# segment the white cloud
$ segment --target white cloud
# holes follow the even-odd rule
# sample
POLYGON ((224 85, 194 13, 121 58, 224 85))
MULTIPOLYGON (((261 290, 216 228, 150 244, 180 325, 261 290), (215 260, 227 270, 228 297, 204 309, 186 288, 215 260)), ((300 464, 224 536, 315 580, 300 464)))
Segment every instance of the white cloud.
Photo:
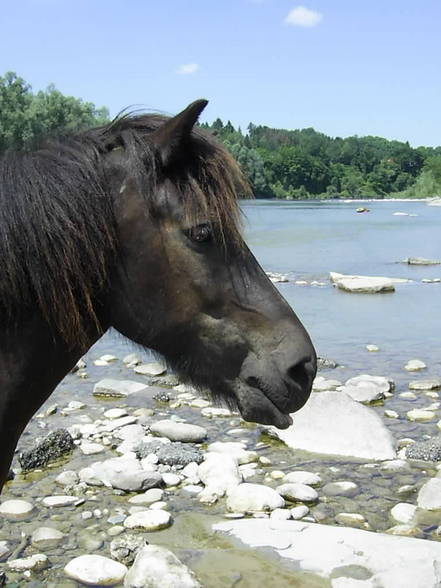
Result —
POLYGON ((313 27, 319 24, 323 18, 323 16, 320 12, 309 9, 303 6, 297 6, 289 12, 284 21, 287 24, 296 26, 307 27, 313 27))
POLYGON ((181 75, 188 75, 193 74, 199 70, 199 65, 196 63, 188 63, 182 65, 177 69, 177 73, 181 75))

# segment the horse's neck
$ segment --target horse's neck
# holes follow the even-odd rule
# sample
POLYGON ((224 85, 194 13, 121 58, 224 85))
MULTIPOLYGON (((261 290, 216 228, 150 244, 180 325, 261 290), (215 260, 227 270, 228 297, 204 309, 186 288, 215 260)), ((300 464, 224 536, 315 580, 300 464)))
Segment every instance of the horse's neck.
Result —
POLYGON ((18 328, 0 329, 0 446, 2 450, 0 454, 0 490, 6 478, 19 437, 33 415, 50 395, 56 386, 72 368, 85 350, 80 349, 69 350, 62 341, 55 341, 46 323, 35 315, 18 328))

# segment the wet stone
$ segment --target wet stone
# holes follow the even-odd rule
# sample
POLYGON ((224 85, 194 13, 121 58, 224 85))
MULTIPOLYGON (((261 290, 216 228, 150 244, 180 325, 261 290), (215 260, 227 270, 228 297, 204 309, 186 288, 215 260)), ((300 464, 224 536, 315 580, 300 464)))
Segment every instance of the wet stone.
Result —
POLYGON ((299 483, 288 483, 280 485, 276 488, 276 492, 277 492, 285 499, 293 502, 297 501, 304 502, 314 502, 318 500, 318 493, 314 489, 307 485, 299 483))
POLYGON ((56 495, 43 498, 42 503, 43 505, 51 508, 56 507, 69 506, 75 504, 78 500, 78 496, 59 495, 56 495))
POLYGON ((394 520, 399 523, 406 524, 411 523, 415 516, 417 508, 415 505, 408 503, 399 503, 391 509, 391 515, 394 520))
POLYGON ((406 447, 406 457, 411 459, 436 462, 441 460, 441 435, 427 440, 418 441, 406 447))
POLYGON ((323 494, 330 496, 342 496, 351 497, 355 496, 358 492, 358 487, 355 483, 348 481, 338 481, 326 484, 323 488, 323 494))
POLYGON ((60 485, 63 486, 68 486, 76 484, 79 480, 78 474, 75 471, 71 470, 67 470, 63 472, 62 472, 56 477, 55 482, 60 485))
POLYGON ((4 516, 11 520, 22 520, 28 518, 32 512, 34 508, 30 502, 19 499, 12 499, 4 502, 0 505, 0 515, 4 516))
POLYGON ((234 512, 254 512, 271 511, 277 508, 281 508, 285 506, 285 502, 278 492, 269 487, 260 484, 242 483, 228 491, 227 502, 227 509, 234 512))
POLYGON ((408 386, 410 390, 436 390, 441 389, 441 378, 434 378, 432 379, 418 380, 414 380, 410 382, 408 386))
POLYGON ((98 555, 83 555, 73 559, 65 566, 64 571, 68 577, 87 585, 100 586, 111 586, 122 582, 127 572, 127 567, 124 565, 109 558, 98 555))
POLYGON ((207 436, 207 430, 204 428, 197 425, 175 422, 175 421, 169 419, 158 421, 150 427, 151 432, 169 439, 172 441, 187 442, 202 442, 207 436))
POLYGON ((137 554, 148 542, 142 535, 126 534, 124 536, 113 539, 110 544, 110 554, 112 558, 129 567, 133 562, 137 554))
POLYGON ((294 471, 289 473, 284 476, 283 481, 285 483, 298 483, 305 484, 309 486, 319 485, 322 481, 320 475, 312 472, 304 471, 298 470, 300 471, 294 471))
POLYGON ((204 455, 202 451, 196 448, 180 442, 168 443, 150 442, 148 443, 141 443, 136 449, 137 457, 142 458, 147 457, 149 454, 154 453, 156 454, 160 463, 172 466, 177 465, 185 466, 193 462, 200 464, 204 459, 204 455))
POLYGON ((31 556, 7 561, 6 565, 9 570, 16 572, 24 572, 30 570, 35 571, 39 571, 45 569, 48 565, 48 560, 47 556, 43 554, 38 553, 31 556))
POLYGON ((19 454, 19 462, 24 472, 26 472, 36 468, 40 468, 46 466, 50 462, 57 459, 73 450, 75 446, 73 439, 69 432, 65 429, 58 429, 48 434, 43 440, 38 443, 30 450, 19 454))
POLYGON ((38 527, 32 534, 31 541, 33 546, 39 549, 51 549, 55 547, 61 543, 64 538, 64 534, 56 529, 49 527, 38 527))
POLYGON ((159 510, 147 510, 135 513, 126 518, 123 525, 128 529, 140 529, 146 531, 155 531, 163 529, 171 525, 171 515, 166 511, 161 509, 159 510))

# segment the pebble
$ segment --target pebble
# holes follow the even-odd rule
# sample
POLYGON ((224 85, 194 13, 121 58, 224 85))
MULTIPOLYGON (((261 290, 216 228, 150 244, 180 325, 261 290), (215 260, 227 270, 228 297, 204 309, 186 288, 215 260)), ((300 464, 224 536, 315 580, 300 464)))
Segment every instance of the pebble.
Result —
POLYGON ((203 441, 207 436, 207 430, 204 428, 198 425, 183 423, 178 423, 170 419, 155 422, 150 428, 152 433, 168 438, 172 441, 189 442, 197 443, 203 441))
POLYGON ((162 476, 164 484, 169 487, 179 485, 181 481, 181 477, 179 475, 172 473, 163 473, 162 476))
POLYGON ((149 363, 142 364, 134 366, 134 371, 135 373, 147 376, 158 376, 164 374, 166 371, 166 366, 158 362, 151 362, 149 363))
POLYGON ((81 514, 81 518, 84 520, 88 520, 92 518, 93 517, 93 513, 90 511, 83 511, 81 514))
POLYGON ((414 400, 418 397, 412 392, 403 392, 399 394, 400 399, 401 398, 410 400, 414 400))
POLYGON ((128 499, 129 504, 139 505, 152 504, 162 499, 164 493, 162 489, 157 488, 153 488, 146 491, 145 493, 136 495, 128 499))
POLYGON ((82 555, 73 559, 65 566, 64 571, 68 577, 87 585, 102 586, 111 586, 122 582, 127 572, 126 566, 109 558, 99 555, 82 555))
POLYGON ((291 518, 295 520, 299 520, 306 516, 309 512, 309 508, 305 505, 300 505, 290 509, 291 514, 291 518))
POLYGON ((85 455, 91 455, 100 453, 104 451, 104 446, 100 444, 83 441, 80 446, 80 448, 81 452, 85 455))
POLYGON ((406 415, 408 419, 407 420, 420 422, 433 420, 436 416, 433 411, 418 409, 415 409, 408 411, 406 415))
POLYGON ((250 512, 271 511, 277 508, 281 508, 285 506, 285 502, 278 492, 269 487, 260 484, 242 483, 228 491, 227 500, 227 509, 234 512, 250 512))
POLYGON ((39 549, 51 549, 56 547, 64 538, 64 534, 56 529, 49 527, 39 527, 32 532, 31 541, 32 545, 39 549))
POLYGON ((337 514, 335 518, 336 522, 342 525, 346 525, 348 526, 360 528, 366 528, 367 524, 366 520, 364 516, 358 513, 348 513, 342 512, 337 514))
POLYGON ((441 389, 441 378, 432 378, 434 379, 418 380, 414 380, 409 382, 408 386, 410 390, 434 390, 441 389))
POLYGON ((398 523, 407 524, 411 523, 415 516, 417 508, 415 505, 408 503, 398 503, 392 508, 390 512, 393 519, 398 523))
POLYGON ((0 506, 0 514, 11 520, 22 520, 27 518, 33 512, 34 506, 29 502, 19 499, 13 499, 3 502, 0 506))
POLYGON ((422 361, 417 359, 413 359, 408 361, 406 365, 403 367, 408 371, 418 371, 427 367, 425 363, 422 361))
POLYGON ((96 383, 93 389, 93 396, 101 396, 117 398, 124 398, 132 394, 143 391, 148 387, 146 385, 138 382, 127 380, 118 380, 109 378, 105 378, 96 383))
POLYGON ((31 570, 34 571, 40 571, 48 567, 48 559, 46 555, 38 553, 28 557, 16 559, 7 561, 6 565, 9 570, 16 572, 23 572, 31 570))
POLYGON ((138 552, 132 567, 127 574, 124 584, 125 588, 202 588, 192 571, 186 566, 170 551, 164 547, 155 545, 148 545, 141 548, 138 552))
POLYGON ((418 494, 417 501, 418 507, 427 510, 441 510, 441 478, 432 478, 425 483, 421 488, 418 494))
POLYGON ((74 485, 78 483, 79 479, 77 472, 73 470, 67 470, 62 472, 55 478, 55 482, 60 485, 63 486, 74 485))
POLYGON ((161 509, 159 510, 152 510, 140 512, 131 515, 125 519, 124 526, 128 529, 141 529, 147 531, 155 531, 163 529, 171 525, 171 515, 166 511, 161 509))
POLYGON ((277 487, 276 490, 284 499, 291 501, 310 502, 314 502, 318 500, 318 494, 316 490, 305 484, 299 483, 286 483, 277 487))
POLYGON ((126 410, 122 408, 113 408, 104 412, 104 416, 108 419, 112 420, 121 418, 128 415, 126 414, 128 414, 126 410))
POLYGON ((338 481, 326 484, 322 489, 324 494, 330 496, 342 496, 351 497, 355 496, 358 492, 358 487, 355 483, 348 481, 338 481))
POLYGON ((397 412, 393 410, 388 409, 384 411, 384 415, 388 418, 396 419, 399 418, 399 414, 397 412))
POLYGON ((372 352, 377 352, 381 349, 376 345, 372 344, 367 344, 366 347, 367 351, 372 352))
POLYGON ((43 505, 51 508, 56 507, 69 506, 75 504, 78 500, 78 496, 60 495, 53 495, 55 496, 50 496, 43 498, 42 503, 43 505))
POLYGON ((288 520, 290 519, 292 515, 290 510, 288 509, 277 508, 271 512, 270 517, 271 519, 278 520, 288 520))
POLYGON ((315 486, 321 484, 322 480, 319 474, 298 470, 300 471, 294 471, 289 473, 284 476, 283 481, 285 483, 296 483, 305 484, 309 486, 315 486))

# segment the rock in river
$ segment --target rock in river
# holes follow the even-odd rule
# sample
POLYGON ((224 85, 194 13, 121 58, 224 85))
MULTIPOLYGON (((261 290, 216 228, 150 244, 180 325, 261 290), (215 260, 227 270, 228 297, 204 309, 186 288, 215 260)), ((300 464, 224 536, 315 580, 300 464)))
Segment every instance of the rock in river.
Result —
POLYGON ((158 421, 150 427, 152 433, 168 438, 172 441, 189 442, 202 442, 207 436, 207 430, 201 426, 184 423, 179 423, 169 419, 158 421))
POLYGON ((20 499, 13 499, 3 502, 0 506, 0 514, 11 520, 22 520, 27 518, 32 512, 34 508, 31 503, 20 499))
POLYGON ((106 378, 96 383, 93 390, 93 395, 99 396, 119 398, 123 398, 135 393, 143 391, 148 387, 146 385, 138 382, 127 380, 121 380, 106 378))
POLYGON ((432 478, 425 483, 421 488, 418 494, 417 503, 419 508, 427 510, 441 510, 441 478, 432 478))
POLYGON ((406 447, 405 454, 407 458, 412 459, 437 462, 437 461, 441 461, 441 435, 427 440, 418 441, 406 447))
POLYGON ((259 484, 242 483, 228 491, 227 500, 227 509, 233 512, 250 512, 271 511, 277 508, 282 508, 285 504, 285 502, 278 492, 267 486, 259 484))
POLYGON ((381 460, 392 459, 396 457, 393 437, 374 410, 355 401, 344 392, 330 392, 312 393, 309 400, 301 410, 292 415, 293 425, 284 430, 269 429, 273 434, 294 449, 301 449, 312 452, 326 454, 348 456, 364 459, 376 459, 381 460))
POLYGON ((170 526, 171 522, 171 514, 164 510, 161 509, 157 510, 145 510, 131 515, 126 518, 124 522, 124 526, 129 529, 139 529, 150 532, 160 530, 170 526))
POLYGON ((36 444, 31 450, 23 452, 19 456, 19 461, 23 471, 29 471, 36 468, 40 468, 46 466, 49 462, 54 460, 73 450, 75 446, 73 439, 69 432, 65 429, 59 429, 50 433, 41 441, 36 444))
POLYGON ((65 566, 64 571, 68 577, 90 586, 113 586, 121 583, 127 572, 127 567, 124 565, 109 558, 98 555, 82 555, 73 559, 65 566))
POLYGON ((373 293, 394 292, 395 288, 394 284, 397 282, 402 281, 406 282, 408 280, 400 280, 384 277, 360 276, 340 274, 336 272, 330 272, 330 278, 332 283, 340 289, 348 292, 361 293, 373 293))
POLYGON ((162 482, 162 478, 161 474, 155 471, 147 471, 143 469, 140 462, 131 454, 126 454, 117 458, 113 458, 100 462, 96 462, 80 471, 80 478, 87 483, 95 485, 103 484, 109 487, 127 491, 135 491, 146 490, 150 488, 159 486, 162 482))
POLYGON ((200 588, 201 586, 190 569, 185 566, 173 553, 164 547, 153 545, 149 545, 142 548, 138 553, 132 567, 125 578, 124 587, 127 588, 200 588))

